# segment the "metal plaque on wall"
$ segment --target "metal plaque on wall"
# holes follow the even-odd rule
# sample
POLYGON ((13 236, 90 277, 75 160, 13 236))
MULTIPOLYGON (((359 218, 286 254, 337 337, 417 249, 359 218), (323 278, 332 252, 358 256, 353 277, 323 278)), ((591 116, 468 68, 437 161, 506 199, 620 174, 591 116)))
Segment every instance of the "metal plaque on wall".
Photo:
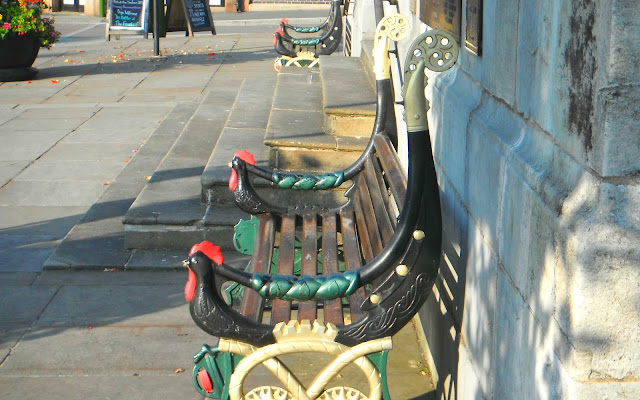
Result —
POLYGON ((450 33, 459 41, 461 34, 461 14, 462 0, 420 0, 420 18, 422 22, 433 28, 444 30, 450 33))
POLYGON ((482 20, 483 0, 467 0, 465 47, 473 53, 479 56, 481 55, 482 47, 482 20))

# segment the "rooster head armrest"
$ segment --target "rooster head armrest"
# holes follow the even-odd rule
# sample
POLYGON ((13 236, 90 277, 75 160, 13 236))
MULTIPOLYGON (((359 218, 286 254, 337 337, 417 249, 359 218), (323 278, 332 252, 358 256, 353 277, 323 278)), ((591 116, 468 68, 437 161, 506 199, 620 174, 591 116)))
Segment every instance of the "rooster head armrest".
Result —
POLYGON ((238 179, 238 170, 243 167, 243 163, 255 165, 255 159, 252 153, 245 150, 242 150, 235 153, 231 165, 232 169, 231 174, 229 181, 229 187, 231 191, 234 191, 237 185, 238 179))
POLYGON ((189 253, 189 257, 182 263, 189 269, 189 277, 184 292, 186 300, 191 302, 194 298, 198 281, 202 282, 208 279, 209 274, 213 271, 211 267, 222 265, 224 260, 220 247, 208 241, 204 241, 193 246, 189 253))

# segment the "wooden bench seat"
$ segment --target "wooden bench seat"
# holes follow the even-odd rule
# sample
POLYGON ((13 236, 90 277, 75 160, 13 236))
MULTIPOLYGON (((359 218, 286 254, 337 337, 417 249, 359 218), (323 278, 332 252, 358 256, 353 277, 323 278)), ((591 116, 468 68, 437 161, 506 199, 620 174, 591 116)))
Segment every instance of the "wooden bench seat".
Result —
MULTIPOLYGON (((392 236, 406 193, 406 180, 397 155, 390 141, 385 135, 379 134, 374 140, 376 153, 366 158, 362 172, 355 177, 352 189, 347 194, 348 200, 344 207, 334 210, 311 209, 298 211, 294 209, 284 214, 265 213, 259 216, 258 233, 255 240, 252 258, 248 272, 262 274, 294 275, 295 242, 300 243, 299 250, 302 255, 298 275, 315 276, 326 276, 348 270, 356 270, 379 254, 392 236), (273 257, 273 249, 278 249, 277 260, 273 257), (277 269, 271 267, 272 263, 276 265, 277 269)), ((344 326, 361 319, 364 315, 359 308, 367 295, 364 287, 347 298, 328 300, 323 302, 307 301, 301 303, 276 299, 270 303, 253 291, 243 295, 241 299, 240 312, 256 321, 273 325, 291 320, 318 320, 344 326)))

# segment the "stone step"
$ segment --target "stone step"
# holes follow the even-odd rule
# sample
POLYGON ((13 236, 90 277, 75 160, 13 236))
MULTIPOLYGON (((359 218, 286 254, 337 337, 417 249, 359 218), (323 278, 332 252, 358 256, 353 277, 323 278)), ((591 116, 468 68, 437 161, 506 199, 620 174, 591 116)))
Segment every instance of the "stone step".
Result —
MULTIPOLYGON (((320 71, 313 69, 283 67, 278 75, 273 104, 264 143, 271 148, 270 159, 272 167, 287 170, 309 170, 323 171, 343 168, 355 160, 366 145, 372 124, 368 127, 369 133, 364 137, 338 134, 341 132, 327 132, 325 126, 326 116, 324 112, 323 89, 327 84, 321 77, 320 71), (336 157, 336 151, 341 152, 339 157, 336 157)), ((340 86, 339 81, 333 81, 331 86, 340 86)), ((344 121, 339 124, 346 127, 350 122, 344 121)), ((322 57, 327 63, 333 57, 322 57)), ((346 116, 347 120, 351 121, 353 116, 346 116)))
POLYGON ((324 105, 324 123, 326 132, 335 136, 369 137, 374 123, 376 102, 375 86, 361 59, 354 57, 328 57, 320 59, 320 73, 323 84, 322 88, 324 105))
POLYGON ((122 219, 136 198, 148 183, 145 178, 154 172, 185 127, 184 121, 190 120, 197 108, 196 104, 178 104, 173 109, 147 139, 123 169, 86 213, 83 218, 68 234, 45 263, 43 268, 50 269, 120 268, 133 258, 132 251, 124 247, 124 229, 122 219))
POLYGON ((140 194, 122 219, 125 226, 125 247, 129 249, 157 249, 188 248, 194 243, 204 240, 219 242, 222 238, 207 230, 203 222, 206 211, 206 205, 202 198, 201 175, 229 117, 240 87, 240 81, 209 94, 199 106, 140 194))

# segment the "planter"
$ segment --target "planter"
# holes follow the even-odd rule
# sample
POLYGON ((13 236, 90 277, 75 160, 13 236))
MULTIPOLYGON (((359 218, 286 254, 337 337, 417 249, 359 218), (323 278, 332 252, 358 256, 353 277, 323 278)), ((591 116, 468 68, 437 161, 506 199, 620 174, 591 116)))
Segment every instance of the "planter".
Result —
POLYGON ((39 39, 26 35, 0 40, 0 81, 10 81, 30 79, 36 75, 39 70, 31 67, 37 57, 40 47, 39 39))

